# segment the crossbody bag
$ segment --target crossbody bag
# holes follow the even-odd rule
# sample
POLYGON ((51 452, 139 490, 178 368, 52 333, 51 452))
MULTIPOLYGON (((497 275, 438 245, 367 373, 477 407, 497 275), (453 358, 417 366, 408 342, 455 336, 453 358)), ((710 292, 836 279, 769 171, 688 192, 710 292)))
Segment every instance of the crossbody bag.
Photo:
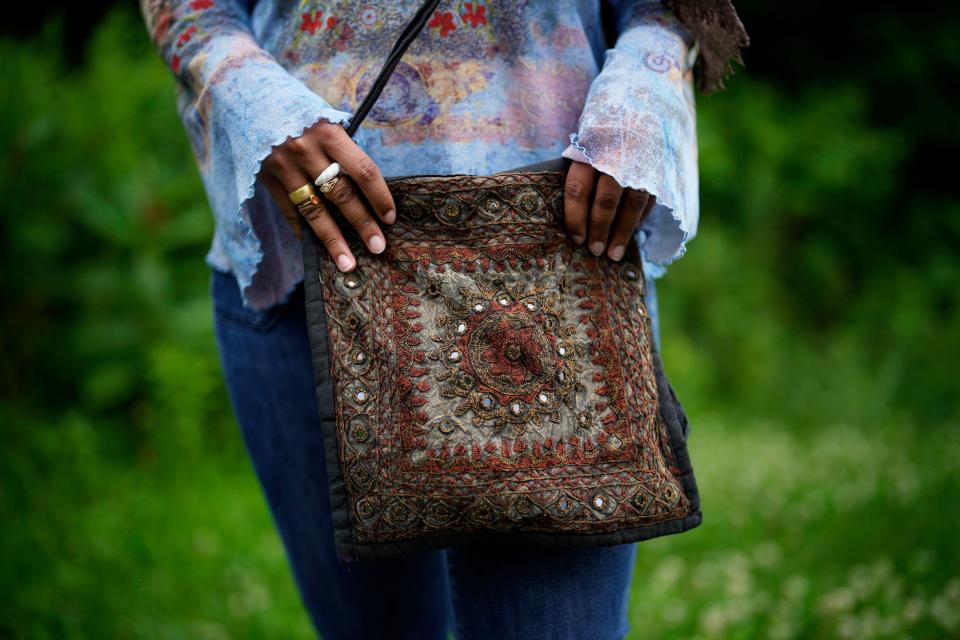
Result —
MULTIPOLYGON (((383 227, 387 249, 379 255, 370 254, 348 229, 356 269, 342 273, 307 226, 302 233, 307 317, 325 446, 333 516, 335 544, 341 559, 351 560, 475 542, 528 543, 544 546, 589 546, 625 543, 683 531, 701 524, 700 500, 687 449, 688 420, 664 374, 645 301, 645 280, 636 239, 632 238, 621 263, 593 255, 569 240, 563 224, 563 190, 566 162, 557 160, 491 175, 413 176, 386 180, 396 203, 396 223, 383 227)), ((439 2, 426 2, 402 34, 348 130, 352 136, 386 84, 394 67, 439 2)))

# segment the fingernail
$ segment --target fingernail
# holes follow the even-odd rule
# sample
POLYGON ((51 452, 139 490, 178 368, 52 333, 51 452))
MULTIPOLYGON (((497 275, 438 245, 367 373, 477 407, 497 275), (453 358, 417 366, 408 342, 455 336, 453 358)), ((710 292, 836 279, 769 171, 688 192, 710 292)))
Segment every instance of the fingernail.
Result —
POLYGON ((396 218, 396 214, 395 210, 391 209, 384 214, 384 220, 387 224, 391 224, 395 222, 396 218))
POLYGON ((590 250, 594 255, 598 256, 602 254, 605 247, 605 243, 601 241, 594 241, 590 246, 590 250))
POLYGON ((384 251, 385 247, 385 240, 381 235, 376 235, 371 237, 369 241, 368 246, 371 252, 378 254, 384 251))
POLYGON ((622 245, 617 245, 611 250, 610 254, 610 258, 615 261, 619 261, 623 258, 625 251, 625 247, 622 245))
POLYGON ((584 240, 584 237, 580 235, 572 235, 571 238, 574 243, 578 245, 582 244, 584 240))
POLYGON ((336 262, 338 267, 341 271, 347 271, 354 267, 354 261, 351 257, 346 254, 341 254, 336 258, 336 262))

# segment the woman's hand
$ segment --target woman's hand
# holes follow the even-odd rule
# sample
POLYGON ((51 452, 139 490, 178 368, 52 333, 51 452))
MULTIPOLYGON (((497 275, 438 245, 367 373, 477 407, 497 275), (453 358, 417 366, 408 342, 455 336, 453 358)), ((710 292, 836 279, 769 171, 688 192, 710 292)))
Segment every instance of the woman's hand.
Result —
POLYGON ((325 246, 341 271, 351 271, 357 264, 334 218, 324 204, 323 196, 335 205, 356 230, 369 250, 376 255, 385 250, 385 239, 377 220, 391 225, 396 219, 395 204, 383 176, 374 161, 361 150, 340 125, 321 120, 297 138, 292 138, 274 148, 271 154, 264 160, 261 176, 289 222, 298 229, 300 214, 287 195, 308 183, 312 185, 316 177, 334 161, 339 162, 343 169, 338 182, 331 192, 322 196, 319 205, 305 208, 304 218, 325 246))
POLYGON ((655 198, 644 191, 623 188, 611 176, 597 172, 590 164, 572 161, 567 174, 564 193, 565 224, 572 240, 579 245, 587 241, 589 250, 598 257, 606 251, 610 259, 618 261, 623 258, 627 244, 631 235, 655 203, 655 198))

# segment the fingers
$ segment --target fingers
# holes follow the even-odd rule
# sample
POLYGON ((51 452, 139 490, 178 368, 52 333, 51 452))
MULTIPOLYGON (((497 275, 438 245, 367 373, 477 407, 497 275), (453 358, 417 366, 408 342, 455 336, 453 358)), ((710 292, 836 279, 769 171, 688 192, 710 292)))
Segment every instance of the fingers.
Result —
POLYGON ((597 181, 596 190, 590 210, 589 233, 589 250, 596 256, 602 255, 606 247, 611 226, 616 216, 623 189, 611 176, 602 173, 597 181))
POLYGON ((587 222, 591 195, 593 191, 596 173, 591 165, 578 162, 573 162, 569 167, 565 182, 564 193, 564 218, 567 231, 574 243, 581 246, 587 236, 587 222))
POLYGON ((621 260, 625 253, 627 242, 643 216, 649 199, 647 192, 630 189, 625 189, 621 196, 620 209, 612 226, 607 247, 607 256, 615 261, 621 260))
POLYGON ((343 169, 353 180, 360 189, 374 211, 386 224, 392 224, 396 218, 395 205, 388 187, 376 163, 359 148, 342 128, 338 127, 330 132, 325 151, 342 165, 343 169))
POLYGON ((262 172, 259 177, 262 181, 279 207, 285 219, 292 228, 298 237, 301 231, 300 216, 296 208, 289 199, 288 193, 281 183, 271 174, 267 172, 262 172))
MULTIPOLYGON (((300 208, 299 211, 334 259, 339 269, 343 271, 350 271, 356 266, 356 261, 336 222, 321 200, 317 204, 300 208)), ((264 161, 264 167, 272 178, 280 185, 279 189, 268 180, 266 184, 280 204, 284 199, 289 204, 288 194, 311 181, 299 167, 287 155, 274 153, 264 161)), ((286 206, 281 204, 281 208, 286 206)))
MULTIPOLYGON (((341 171, 333 191, 323 196, 335 205, 357 231, 367 248, 374 254, 382 253, 386 245, 384 235, 372 215, 367 205, 362 199, 351 178, 341 171)), ((318 138, 319 133, 312 129, 308 134, 289 142, 290 149, 308 176, 313 180, 332 164, 331 154, 325 149, 332 149, 334 156, 349 174, 349 170, 337 156, 346 155, 346 149, 352 147, 362 154, 353 142, 339 126, 323 131, 324 138, 318 138), (330 142, 338 137, 337 130, 346 137, 346 142, 339 146, 330 142)), ((374 163, 368 159, 373 169, 379 177, 379 171, 374 163)), ((383 188, 389 197, 389 192, 384 181, 380 178, 383 188)))
POLYGON ((567 231, 574 243, 580 245, 588 238, 588 249, 598 257, 605 252, 610 259, 617 261, 622 259, 631 236, 639 224, 655 204, 655 198, 644 191, 622 188, 612 176, 597 172, 591 165, 574 161, 569 167, 564 186, 564 220, 567 231))
POLYGON ((383 253, 386 245, 384 236, 379 226, 361 199, 354 183, 350 177, 341 173, 333 190, 323 196, 335 205, 356 230, 369 250, 375 254, 383 253))
POLYGON ((336 221, 321 199, 319 203, 304 207, 300 209, 303 216, 334 260, 341 271, 350 271, 355 267, 356 261, 336 221))
MULTIPOLYGON (((365 202, 362 199, 351 177, 341 172, 332 191, 321 196, 337 207, 350 224, 354 227, 369 250, 375 254, 383 253, 386 245, 384 235, 365 202)), ((317 176, 333 162, 318 147, 306 152, 303 159, 308 175, 317 176)))

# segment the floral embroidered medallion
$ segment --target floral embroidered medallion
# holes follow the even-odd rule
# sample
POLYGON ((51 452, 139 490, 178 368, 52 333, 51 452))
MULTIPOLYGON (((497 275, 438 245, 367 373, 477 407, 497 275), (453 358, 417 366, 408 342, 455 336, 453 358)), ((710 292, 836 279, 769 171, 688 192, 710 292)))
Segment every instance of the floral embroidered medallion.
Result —
POLYGON ((622 264, 594 256, 569 242, 562 226, 563 173, 550 171, 486 176, 416 177, 389 181, 398 209, 397 223, 387 228, 387 251, 374 257, 354 242, 357 270, 341 274, 322 249, 316 251, 329 343, 334 398, 337 458, 349 519, 349 544, 353 549, 430 538, 447 542, 463 535, 501 532, 582 536, 630 531, 622 541, 683 530, 699 524, 699 504, 682 433, 664 420, 638 248, 633 241, 622 264))

